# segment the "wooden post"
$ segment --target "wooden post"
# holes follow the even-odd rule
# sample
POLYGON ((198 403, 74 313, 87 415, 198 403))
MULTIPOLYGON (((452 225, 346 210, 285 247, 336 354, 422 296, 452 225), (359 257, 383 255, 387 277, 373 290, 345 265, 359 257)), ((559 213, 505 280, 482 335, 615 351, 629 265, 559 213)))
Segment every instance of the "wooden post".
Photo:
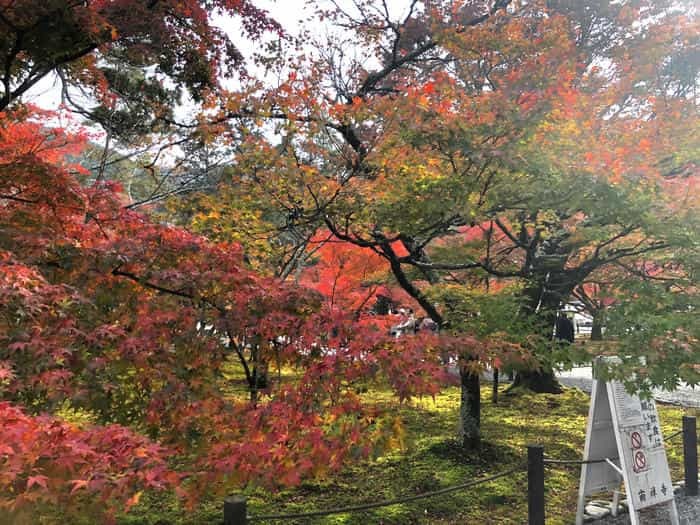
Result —
POLYGON ((499 367, 498 369, 497 367, 493 369, 493 375, 492 396, 492 400, 493 404, 497 404, 498 402, 498 397, 499 375, 499 367))
POLYGON ((528 525, 545 525, 545 508, 544 485, 544 458, 542 445, 528 445, 528 525))
POLYGON ((245 496, 241 495, 233 495, 224 499, 224 525, 247 525, 247 502, 245 496))
POLYGON ((686 495, 693 496, 698 496, 698 466, 697 443, 697 437, 696 418, 689 416, 683 416, 683 443, 684 459, 685 481, 685 489, 686 495))

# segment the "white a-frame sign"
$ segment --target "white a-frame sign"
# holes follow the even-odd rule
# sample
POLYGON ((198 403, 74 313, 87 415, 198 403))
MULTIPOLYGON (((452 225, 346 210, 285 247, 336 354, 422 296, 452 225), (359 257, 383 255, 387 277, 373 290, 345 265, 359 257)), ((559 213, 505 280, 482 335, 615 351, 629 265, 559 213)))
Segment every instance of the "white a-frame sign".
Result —
MULTIPOLYGON (((581 470, 576 525, 582 525, 586 496, 603 491, 618 491, 623 481, 626 491, 631 525, 640 525, 639 511, 644 508, 663 504, 668 506, 673 524, 678 525, 679 521, 657 410, 653 399, 643 400, 638 396, 629 394, 622 383, 615 381, 605 382, 594 377, 591 402, 589 412, 583 461, 600 461, 595 463, 584 463, 581 470)), ((616 508, 617 492, 612 505, 616 508)))

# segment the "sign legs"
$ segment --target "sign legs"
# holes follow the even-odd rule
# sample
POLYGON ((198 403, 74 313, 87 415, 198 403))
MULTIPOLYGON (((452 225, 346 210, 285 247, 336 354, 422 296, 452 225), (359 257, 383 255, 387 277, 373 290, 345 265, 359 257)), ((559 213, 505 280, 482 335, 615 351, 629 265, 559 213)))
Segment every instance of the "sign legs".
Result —
POLYGON ((680 521, 679 519, 679 515, 675 499, 670 502, 670 509, 672 525, 679 525, 680 521))
POLYGON ((577 511, 575 525, 583 525, 584 521, 585 497, 580 490, 578 498, 577 511))
POLYGON ((613 517, 617 517, 619 511, 619 507, 620 491, 618 490, 614 490, 613 493, 613 499, 611 507, 611 514, 613 517))

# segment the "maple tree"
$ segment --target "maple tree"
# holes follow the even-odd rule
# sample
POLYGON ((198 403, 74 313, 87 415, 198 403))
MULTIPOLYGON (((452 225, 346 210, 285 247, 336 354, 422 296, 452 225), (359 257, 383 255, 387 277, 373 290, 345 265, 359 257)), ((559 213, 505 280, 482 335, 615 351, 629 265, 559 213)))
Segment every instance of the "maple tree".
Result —
POLYGON ((102 494, 93 512, 98 513, 104 503, 115 506, 124 501, 127 509, 139 501, 142 490, 172 488, 180 485, 181 475, 169 468, 165 460, 166 451, 160 446, 126 428, 115 425, 85 430, 79 429, 48 416, 30 417, 16 406, 3 402, 0 406, 3 464, 0 473, 0 485, 5 490, 0 505, 5 515, 9 511, 16 523, 29 522, 36 519, 35 504, 55 504, 67 511, 77 494, 86 492, 102 494))
POLYGON ((458 339, 427 334, 399 344, 374 319, 360 321, 346 311, 329 307, 310 289, 256 273, 245 265, 239 244, 214 242, 180 228, 160 224, 124 206, 124 196, 114 182, 79 183, 90 175, 71 160, 85 143, 85 137, 40 123, 51 115, 26 105, 0 119, 0 164, 8 175, 0 181, 0 258, 0 341, 0 417, 3 423, 3 446, 0 467, 4 498, 0 504, 17 518, 38 511, 37 504, 44 503, 78 511, 92 493, 100 503, 92 511, 98 514, 135 504, 144 489, 174 489, 192 502, 202 493, 251 482, 272 486, 287 485, 337 469, 350 459, 371 455, 399 443, 400 424, 361 403, 353 386, 377 376, 390 383, 400 399, 437 392, 448 380, 442 358, 456 349, 458 339), (262 362, 291 367, 299 372, 298 380, 269 384, 261 390, 256 375, 262 362), (248 400, 227 391, 231 369, 238 369, 250 394, 248 400), (65 413, 76 410, 89 419, 82 424, 64 422, 65 413))
MULTIPOLYGON (((258 97, 234 98, 216 120, 219 124, 246 114, 275 125, 279 145, 254 132, 245 135, 247 160, 236 159, 257 174, 252 185, 243 178, 237 182, 254 194, 272 196, 284 219, 275 223, 279 230, 320 227, 385 259, 396 281, 438 325, 450 317, 449 304, 434 301, 430 289, 446 281, 468 284, 485 279, 509 284, 521 301, 520 315, 531 317, 532 344, 543 367, 519 373, 517 384, 539 391, 558 391, 551 367, 562 353, 551 351, 550 337, 557 308, 589 277, 607 267, 690 250, 693 231, 669 212, 674 206, 661 189, 666 174, 694 161, 697 124, 697 68, 687 54, 697 41, 697 20, 687 6, 670 2, 408 2, 402 13, 361 1, 344 11, 337 6, 321 13, 362 45, 364 56, 348 57, 343 39, 318 43, 319 57, 302 62, 286 80, 258 97), (463 229, 480 225, 488 232, 473 239, 463 229)), ((463 369, 463 420, 478 421, 478 375, 469 366, 463 369)), ((466 446, 478 445, 478 424, 462 432, 466 446)), ((687 368, 665 369, 669 375, 691 379, 687 368)))
POLYGON ((326 231, 317 234, 312 240, 311 255, 316 261, 310 263, 303 271, 299 279, 300 283, 319 292, 325 300, 329 309, 348 313, 353 317, 358 319, 374 308, 379 297, 383 297, 391 304, 406 307, 416 306, 408 295, 390 282, 386 261, 371 250, 359 248, 353 244, 333 238, 332 234, 326 231))
MULTIPOLYGON (((250 35, 278 27, 246 1, 34 2, 0 3, 3 96, 0 117, 0 386, 3 447, 0 457, 1 505, 18 517, 45 502, 65 509, 96 495, 109 511, 135 504, 142 489, 172 489, 192 501, 200 494, 248 483, 290 486, 401 442, 400 424, 363 405, 354 387, 375 378, 389 383, 400 399, 437 392, 449 380, 445 364, 456 363, 461 375, 461 442, 470 449, 479 446, 479 374, 485 365, 521 365, 520 383, 541 390, 556 389, 550 366, 566 357, 549 341, 555 309, 579 286, 624 267, 607 326, 631 356, 616 373, 632 371, 645 383, 697 382, 698 333, 692 322, 697 306, 697 200, 684 172, 697 159, 697 69, 687 51, 697 44, 697 22, 672 2, 422 2, 412 0, 400 19, 371 2, 354 2, 355 11, 329 10, 320 14, 351 33, 370 60, 348 59, 343 42, 329 42, 270 88, 252 80, 236 92, 221 90, 220 75, 241 64, 230 42, 207 18, 211 10, 241 16, 250 35), (52 71, 63 81, 68 104, 121 139, 178 129, 186 157, 173 172, 196 172, 215 155, 217 168, 231 155, 216 190, 197 196, 197 209, 158 209, 180 227, 134 209, 180 191, 163 187, 164 178, 142 183, 137 198, 121 189, 122 174, 110 172, 112 161, 102 154, 97 175, 79 163, 88 137, 82 132, 50 125, 57 115, 21 103, 21 96, 52 71), (405 302, 423 310, 442 330, 396 340, 386 332, 389 319, 365 314, 387 272, 394 278, 405 302), (172 111, 183 89, 204 107, 193 122, 175 122, 172 111), (87 109, 71 96, 69 85, 82 87, 97 105, 87 109), (293 381, 273 380, 270 367, 294 369, 293 381), (639 278, 652 264, 664 269, 663 279, 639 278), (242 378, 246 396, 231 394, 232 375, 242 378), (72 410, 88 417, 84 424, 66 422, 72 410), (532 371, 531 351, 541 366, 532 371)), ((148 177, 157 172, 160 151, 141 168, 148 177)))
MULTIPOLYGON (((64 83, 64 98, 80 113, 103 124, 108 133, 130 134, 156 131, 166 122, 183 86, 198 100, 219 84, 221 72, 240 58, 222 32, 209 25, 208 11, 215 9, 242 15, 249 33, 277 27, 247 2, 11 2, 2 6, 4 70, 0 134, 2 249, 2 397, 3 441, 16 444, 2 448, 2 506, 18 519, 36 512, 38 501, 66 507, 94 493, 99 496, 96 514, 134 504, 143 488, 175 488, 192 497, 226 477, 233 483, 293 484, 307 476, 338 468, 347 460, 387 446, 397 430, 362 408, 347 384, 353 373, 366 377, 383 369, 399 371, 391 362, 399 357, 381 337, 333 339, 337 351, 325 356, 308 348, 328 348, 324 333, 339 333, 343 316, 324 317, 315 298, 307 292, 259 276, 245 268, 242 252, 235 244, 216 244, 181 230, 158 225, 127 208, 118 185, 102 175, 95 178, 74 160, 85 146, 86 135, 44 125, 56 116, 22 104, 19 98, 43 77, 55 70, 64 83), (258 396, 255 365, 261 351, 277 362, 300 366, 307 370, 298 385, 281 386, 258 396), (254 403, 229 400, 221 390, 226 363, 232 356, 240 364, 254 403), (87 412, 91 421, 81 428, 38 413, 62 411, 67 407, 87 412), (89 91, 99 105, 88 111, 70 99, 68 84, 79 84, 89 91), (169 460, 193 449, 200 453, 185 471, 173 472, 169 460), (114 423, 136 427, 167 447, 114 423), (163 88, 164 75, 176 84, 176 90, 163 88), (385 349, 369 363, 372 348, 385 349), (282 335, 286 344, 267 344, 282 335), (155 76, 142 73, 157 65, 155 76)), ((441 374, 440 364, 424 347, 416 348, 415 376, 441 374)), ((435 382, 423 388, 419 382, 395 383, 402 396, 435 391, 435 382)))

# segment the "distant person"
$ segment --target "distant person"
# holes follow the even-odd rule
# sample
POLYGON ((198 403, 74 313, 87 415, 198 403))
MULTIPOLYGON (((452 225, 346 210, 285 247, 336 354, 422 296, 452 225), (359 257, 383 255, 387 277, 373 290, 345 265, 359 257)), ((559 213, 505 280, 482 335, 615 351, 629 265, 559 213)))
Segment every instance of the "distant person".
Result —
POLYGON ((399 338, 402 334, 401 327, 407 317, 405 308, 399 307, 394 314, 395 315, 399 316, 399 324, 393 325, 390 329, 390 335, 399 338))
POLYGON ((417 321, 413 310, 410 307, 408 310, 406 319, 398 326, 402 331, 403 334, 414 332, 415 334, 417 326, 417 321))
POLYGON ((421 321, 418 328, 419 331, 427 331, 438 332, 438 324, 429 317, 424 317, 421 321))
POLYGON ((565 315, 558 313, 555 326, 555 339, 561 341, 566 341, 573 344, 575 337, 575 331, 573 322, 565 315))
POLYGON ((417 321, 413 311, 410 307, 408 310, 400 308, 399 313, 401 317, 401 322, 390 329, 390 335, 397 337, 410 333, 415 333, 417 330, 417 321))

